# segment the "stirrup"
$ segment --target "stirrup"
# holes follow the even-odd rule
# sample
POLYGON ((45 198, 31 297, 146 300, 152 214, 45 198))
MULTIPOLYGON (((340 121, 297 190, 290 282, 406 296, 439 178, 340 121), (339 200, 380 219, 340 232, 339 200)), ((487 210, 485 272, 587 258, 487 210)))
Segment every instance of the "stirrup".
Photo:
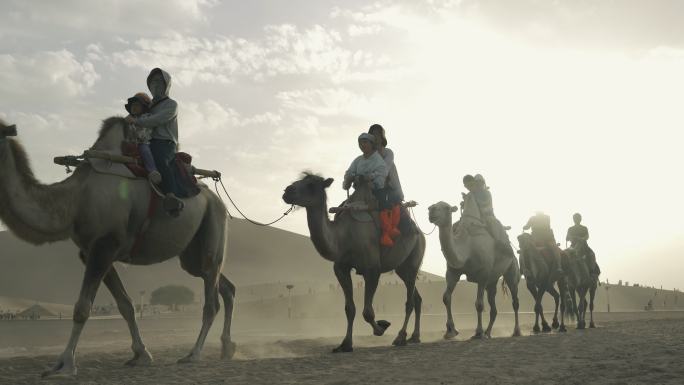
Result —
POLYGON ((173 217, 178 217, 183 209, 184 207, 184 202, 177 197, 172 193, 168 193, 163 201, 163 207, 166 212, 173 217))

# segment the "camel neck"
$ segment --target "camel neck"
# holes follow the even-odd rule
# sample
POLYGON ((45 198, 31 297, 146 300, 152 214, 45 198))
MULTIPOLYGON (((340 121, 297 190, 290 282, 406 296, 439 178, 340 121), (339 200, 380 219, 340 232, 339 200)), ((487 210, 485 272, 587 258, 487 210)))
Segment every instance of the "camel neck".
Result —
POLYGON ((325 201, 318 205, 306 208, 308 225, 311 239, 316 249, 321 256, 327 260, 336 262, 339 256, 337 249, 337 234, 335 233, 334 224, 328 217, 327 210, 327 205, 325 201))
MULTIPOLYGON (((438 225, 439 238, 442 251, 444 255, 447 260, 449 266, 453 268, 459 268, 465 265, 465 259, 458 254, 456 249, 452 225, 438 225)), ((451 223, 451 220, 448 222, 451 223)))
POLYGON ((35 179, 29 165, 28 159, 22 147, 14 140, 0 141, 0 218, 11 231, 20 238, 30 243, 39 244, 66 239, 70 236, 79 199, 79 170, 64 181, 50 185, 43 185, 35 179))

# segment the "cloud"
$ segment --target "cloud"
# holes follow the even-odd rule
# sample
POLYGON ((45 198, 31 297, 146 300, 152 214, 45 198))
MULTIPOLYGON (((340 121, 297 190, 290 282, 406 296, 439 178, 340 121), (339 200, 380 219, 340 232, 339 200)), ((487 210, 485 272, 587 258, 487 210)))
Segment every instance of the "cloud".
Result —
POLYGON ((26 55, 18 54, 8 54, 0 55, 0 98, 5 101, 20 98, 26 101, 40 99, 44 102, 48 99, 53 102, 57 102, 61 99, 69 99, 85 95, 89 93, 100 76, 90 61, 79 61, 70 51, 62 50, 59 51, 42 51, 26 55))
POLYGON ((318 25, 303 29, 289 24, 265 26, 263 36, 252 39, 229 37, 208 38, 188 37, 177 33, 164 38, 146 38, 137 40, 131 48, 116 52, 111 55, 113 62, 127 67, 148 69, 151 62, 163 66, 172 72, 181 84, 186 85, 197 83, 214 83, 227 84, 239 79, 244 79, 254 82, 262 82, 278 76, 289 75, 320 75, 337 82, 350 78, 350 73, 381 68, 387 65, 387 60, 370 52, 347 48, 342 36, 338 31, 318 25))
POLYGON ((31 1, 11 0, 3 3, 3 11, 0 15, 0 32, 10 33, 19 27, 31 26, 45 29, 49 27, 53 33, 63 30, 78 30, 90 33, 103 32, 114 32, 118 34, 160 34, 170 31, 186 30, 192 26, 207 21, 207 11, 219 2, 212 0, 149 0, 145 1, 129 0, 101 0, 97 1, 81 0, 65 0, 59 1, 41 0, 31 1))

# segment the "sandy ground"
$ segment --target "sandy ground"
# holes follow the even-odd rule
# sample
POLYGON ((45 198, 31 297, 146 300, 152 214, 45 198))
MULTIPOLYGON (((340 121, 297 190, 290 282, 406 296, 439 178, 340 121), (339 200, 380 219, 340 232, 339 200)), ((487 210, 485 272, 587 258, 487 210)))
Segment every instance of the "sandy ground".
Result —
MULTIPOLYGON (((565 334, 556 333, 529 335, 531 316, 523 315, 523 337, 510 338, 510 315, 500 316, 494 339, 469 341, 472 329, 461 328, 461 335, 454 341, 441 340, 443 316, 426 316, 422 344, 398 348, 389 346, 397 330, 395 322, 384 337, 371 337, 367 325, 356 323, 355 352, 346 354, 328 353, 341 340, 333 330, 344 326, 341 322, 314 320, 308 322, 235 320, 235 339, 239 345, 235 360, 228 362, 219 361, 218 324, 214 326, 201 363, 180 366, 174 362, 188 352, 199 326, 196 319, 146 320, 141 325, 146 342, 156 361, 151 367, 127 368, 121 364, 129 358, 127 331, 122 320, 91 320, 83 337, 78 356, 79 372, 77 377, 40 379, 39 373, 53 362, 67 336, 68 322, 46 321, 0 324, 0 350, 5 349, 0 359, 0 384, 276 384, 554 384, 684 384, 684 312, 641 312, 637 313, 596 313, 598 328, 579 331, 572 328, 565 334), (7 350, 19 340, 26 341, 25 349, 7 350), (324 336, 316 338, 301 338, 309 333, 324 336), (45 341, 54 345, 42 346, 45 341)), ((464 315, 457 318, 457 325, 473 325, 473 317, 464 315)))

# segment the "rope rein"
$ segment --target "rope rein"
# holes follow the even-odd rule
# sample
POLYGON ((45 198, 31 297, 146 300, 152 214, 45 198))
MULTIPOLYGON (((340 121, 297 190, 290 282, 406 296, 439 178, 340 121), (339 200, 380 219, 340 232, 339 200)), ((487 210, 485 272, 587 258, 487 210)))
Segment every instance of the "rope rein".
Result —
MULTIPOLYGON (((244 219, 253 224, 259 226, 269 226, 278 222, 281 220, 291 212, 293 211, 295 206, 293 205, 278 218, 272 221, 267 223, 263 223, 253 220, 248 217, 241 211, 232 198, 225 187, 220 177, 213 177, 215 184, 215 189, 220 199, 220 195, 218 189, 218 184, 220 184, 226 196, 230 202, 233 206, 244 219)), ((228 210, 226 206, 226 211, 232 220, 233 217, 228 210)))
POLYGON ((416 226, 420 232, 426 236, 428 236, 432 234, 435 230, 437 228, 436 224, 434 225, 432 230, 430 232, 426 233, 423 231, 419 225, 412 207, 409 207, 409 211, 416 226))

